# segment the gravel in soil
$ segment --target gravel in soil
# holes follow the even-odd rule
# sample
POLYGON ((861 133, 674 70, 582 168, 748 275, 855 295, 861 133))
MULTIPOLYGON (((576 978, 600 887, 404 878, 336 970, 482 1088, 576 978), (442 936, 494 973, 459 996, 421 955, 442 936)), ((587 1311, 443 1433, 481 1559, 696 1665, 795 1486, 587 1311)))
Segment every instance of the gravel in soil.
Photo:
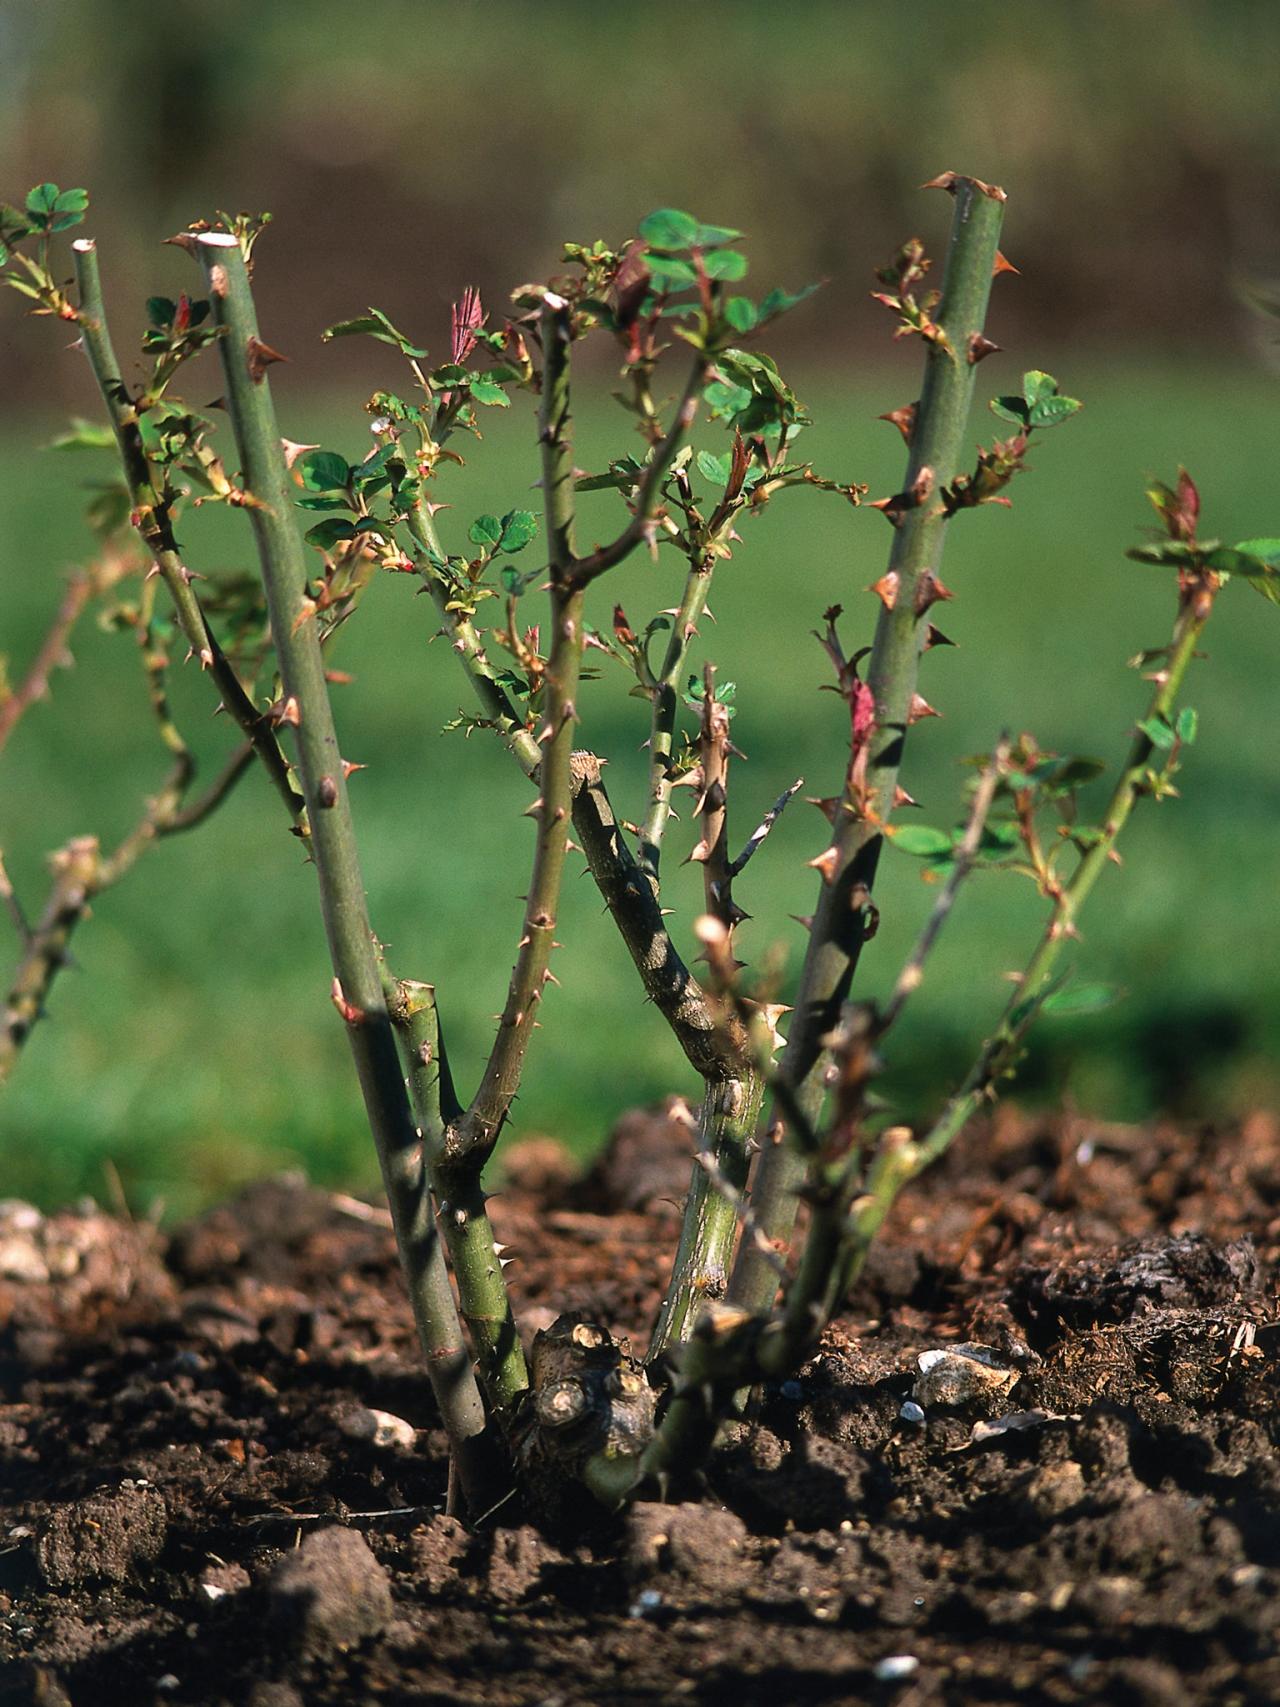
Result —
MULTIPOLYGON (((807 1368, 772 1390, 718 1452, 699 1503, 642 1504, 578 1534, 548 1535, 500 1510, 472 1534, 446 1513, 443 1442, 417 1358, 384 1211, 287 1179, 269 1181, 169 1236, 89 1210, 43 1218, 24 1205, 0 1204, 0 1701, 6 1706, 324 1707, 326 1703, 873 1702, 1108 1702, 1141 1707, 1280 1701, 1280 1311, 1280 1123, 1262 1114, 1228 1130, 1144 1129, 1005 1117, 973 1134, 899 1205, 860 1285, 807 1368)), ((642 1342, 673 1243, 687 1132, 656 1114, 630 1117, 591 1174, 575 1181, 558 1147, 543 1140, 512 1151, 509 1186, 491 1206, 530 1328, 575 1308, 642 1342)))

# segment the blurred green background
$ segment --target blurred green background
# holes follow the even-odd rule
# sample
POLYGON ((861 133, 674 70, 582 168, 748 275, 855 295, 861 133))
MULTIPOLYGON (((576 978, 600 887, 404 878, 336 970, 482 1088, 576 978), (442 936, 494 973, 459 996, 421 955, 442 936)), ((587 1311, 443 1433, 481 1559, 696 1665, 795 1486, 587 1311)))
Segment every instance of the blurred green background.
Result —
MULTIPOLYGON (((399 380, 393 353, 373 344, 320 345, 320 328, 373 302, 438 352, 447 337, 448 303, 471 281, 498 307, 511 286, 554 268, 561 239, 621 238, 649 208, 670 203, 747 230, 756 286, 829 281, 769 342, 815 415, 806 450, 821 472, 896 491, 902 446, 876 415, 915 396, 920 356, 867 297, 871 269, 914 232, 941 251, 949 204, 916 186, 947 166, 1002 182, 1011 194, 1004 247, 1022 273, 1000 284, 989 330, 1007 352, 981 367, 979 398, 1012 388, 1023 367, 1048 366, 1087 411, 1038 445, 1013 508, 963 516, 948 546, 946 627, 960 647, 928 658, 926 691, 945 716, 914 731, 904 780, 937 824, 956 816, 965 756, 1006 726, 1031 729, 1046 747, 1119 758, 1145 690, 1125 659, 1167 635, 1172 593, 1158 573, 1123 561, 1147 521, 1143 482, 1185 463, 1200 483, 1209 531, 1231 539, 1280 531, 1274 325, 1252 318, 1240 289, 1279 275, 1280 17, 1271 3, 881 4, 447 4, 46 4, 0 6, 0 193, 12 200, 40 179, 88 186, 119 345, 136 349, 145 295, 186 288, 190 262, 159 240, 214 207, 272 209, 257 268, 264 334, 292 359, 272 374, 285 432, 359 456, 368 441, 364 397, 399 380)), ((183 1211, 270 1167, 300 1164, 324 1181, 367 1186, 377 1175, 334 1013, 310 873, 254 777, 208 828, 160 847, 101 902, 0 1106, 4 1192, 53 1203, 118 1175, 131 1205, 183 1211)), ((1274 876, 1280 833, 1275 610, 1241 585, 1224 599, 1189 697, 1202 714, 1179 800, 1143 809, 1086 917, 1080 968, 1129 992, 1109 1013, 1044 1025, 1019 1094, 1124 1119, 1160 1111, 1217 1121, 1276 1093, 1280 1079, 1280 944, 1274 876)), ((468 697, 407 577, 380 581, 341 643, 343 748, 370 767, 354 784, 373 916, 403 970, 439 982, 458 1077, 477 1073, 505 988, 532 839, 520 777, 494 744, 439 732, 468 697)), ((740 692, 732 818, 743 837, 794 775, 829 793, 842 772, 841 715, 810 632, 833 599, 868 636, 889 533, 880 517, 814 494, 783 495, 719 577, 704 644, 740 692)), ((89 629, 3 756, 0 843, 17 888, 35 910, 48 851, 77 832, 119 837, 164 772, 129 641, 89 629)), ((87 372, 61 332, 0 298, 0 649, 19 676, 87 539, 81 487, 103 468, 42 449, 70 413, 96 413, 87 372)), ((625 1106, 693 1087, 586 881, 573 875, 563 916, 564 958, 517 1109, 516 1134, 554 1132, 585 1154, 625 1106)), ((972 883, 899 1040, 892 1084, 908 1115, 927 1111, 967 1063, 1040 916, 1030 885, 990 876, 972 883)), ((748 955, 785 942, 795 971, 823 823, 796 805, 743 879, 748 955)), ((529 409, 517 403, 450 481, 448 527, 521 502, 537 472, 529 409)), ((615 670, 593 686, 583 738, 612 757, 611 793, 624 815, 639 809, 644 714, 615 670)), ((889 981, 930 900, 912 860, 885 859, 882 932, 865 962, 869 992, 889 981)), ((592 468, 632 447, 607 360, 584 380, 578 462, 592 468)), ((248 538, 236 518, 203 511, 182 528, 190 561, 214 572, 248 565, 248 538)), ((629 565, 597 595, 599 622, 617 595, 636 618, 674 601, 678 566, 629 565)), ((225 739, 196 680, 176 694, 184 729, 212 762, 225 739)), ((684 932, 698 909, 698 876, 671 859, 667 897, 684 932)), ((602 535, 616 519, 605 498, 587 516, 602 535)))

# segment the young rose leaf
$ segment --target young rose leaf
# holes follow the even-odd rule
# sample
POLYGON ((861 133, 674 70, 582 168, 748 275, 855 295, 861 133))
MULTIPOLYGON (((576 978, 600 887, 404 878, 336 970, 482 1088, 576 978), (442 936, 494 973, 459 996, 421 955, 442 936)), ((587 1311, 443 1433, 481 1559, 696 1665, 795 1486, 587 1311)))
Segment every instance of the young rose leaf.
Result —
POLYGON ((51 441, 48 448, 59 450, 108 449, 114 448, 116 442, 114 433, 110 427, 73 417, 69 428, 51 441))
POLYGON ((55 199, 49 230, 53 233, 59 233, 82 222, 89 203, 89 194, 81 187, 60 192, 55 199))
POLYGON ((1280 604, 1280 539, 1268 538, 1257 538, 1243 541, 1231 548, 1220 548, 1209 553, 1205 560, 1208 566, 1216 570, 1240 576, 1273 603, 1280 604))
POLYGON ((427 355, 427 351, 412 344, 405 334, 399 331, 382 311, 372 308, 364 315, 336 323, 325 330, 321 336, 325 342, 337 337, 360 335, 369 335, 400 350, 409 359, 420 359, 427 355))
POLYGON ((950 856, 953 850, 953 840, 950 833, 926 826, 904 825, 897 828, 892 837, 893 846, 912 857, 933 858, 950 856))
POLYGON ((775 318, 791 310, 817 292, 821 287, 817 284, 810 284, 793 293, 777 288, 770 291, 760 304, 759 314, 761 323, 775 318))
POLYGON ((989 407, 997 417, 1025 430, 1030 425, 1030 408, 1024 398, 1012 395, 1004 395, 991 400, 989 407))
POLYGON ((332 451, 316 450, 299 459, 298 466, 304 487, 307 491, 323 493, 344 490, 352 477, 352 470, 344 457, 332 451))
POLYGON ((582 477, 575 481, 575 491, 586 492, 614 489, 627 490, 634 486, 644 466, 639 460, 631 455, 611 462, 608 472, 598 475, 582 477))
POLYGON ((716 280, 734 282, 744 278, 748 270, 748 263, 745 255, 738 251, 727 249, 722 249, 706 254, 703 258, 703 267, 709 277, 716 280))
POLYGON ((535 538, 538 528, 537 516, 532 512, 525 510, 512 510, 502 518, 499 542, 499 549, 509 553, 515 553, 523 549, 535 538))
POLYGON ((25 204, 28 212, 42 221, 47 219, 54 211, 60 192, 57 184, 45 183, 34 187, 28 193, 25 204))
POLYGON ((304 537, 306 542, 326 552, 339 542, 353 538, 359 530, 353 522, 344 517, 330 517, 308 530, 304 537))
POLYGON ((485 514, 475 519, 468 530, 468 540, 492 552, 497 549, 502 538, 503 524, 498 518, 490 514, 485 514))
POLYGON ((510 407, 510 400, 500 384, 487 376, 472 376, 470 383, 470 394, 475 401, 483 405, 490 406, 510 407))
POLYGON ((727 485, 730 473, 731 458, 729 454, 718 457, 704 451, 697 453, 697 466, 704 478, 713 485, 723 487, 727 485))
POLYGON ((653 282, 660 289, 679 289, 694 285, 697 280, 697 272, 690 261, 674 256, 649 255, 647 262, 653 282))
POLYGON ((698 223, 693 241, 699 247, 703 249, 717 248, 741 238, 742 234, 739 230, 702 223, 698 223))
POLYGON ((704 398, 713 417, 735 416, 748 407, 752 400, 753 394, 749 388, 730 382, 721 380, 710 383, 705 389, 704 398))
POLYGON ((1028 425, 1033 428, 1045 428, 1058 424, 1080 410, 1083 406, 1079 400, 1070 397, 1054 395, 1039 398, 1030 408, 1028 425))
POLYGON ((639 222, 638 235, 648 247, 661 251, 685 251, 699 241, 699 232, 703 229, 691 215, 680 210, 667 208, 655 211, 639 222))
POLYGON ((1158 716, 1152 716, 1139 722, 1137 727, 1150 741, 1153 746, 1161 750, 1171 750, 1178 739, 1177 732, 1167 721, 1158 716))
POLYGON ((500 580, 505 592, 511 596, 518 597, 522 594, 525 586, 525 576, 512 565, 504 565, 500 571, 500 580))
POLYGON ((738 333, 745 333, 754 329, 762 316, 750 298, 743 296, 734 296, 724 306, 724 316, 731 328, 738 333))
POLYGON ((162 330, 169 328, 173 324, 177 311, 177 304, 170 298, 159 296, 147 298, 146 307, 147 316, 153 326, 162 330))
POLYGON ((1193 708, 1188 706, 1183 708, 1179 713, 1176 725, 1176 730, 1179 741, 1189 746, 1195 742, 1198 732, 1198 712, 1193 708))
POLYGON ((1083 1015, 1103 1011, 1121 999, 1122 992, 1114 986, 1102 983, 1069 985, 1052 993, 1041 1004, 1041 1011, 1046 1014, 1069 1015, 1083 1015))
POLYGON ((1040 370, 1030 370, 1023 374, 1023 394, 1026 402, 1030 408, 1042 400, 1056 395, 1058 388, 1056 379, 1052 375, 1040 370))

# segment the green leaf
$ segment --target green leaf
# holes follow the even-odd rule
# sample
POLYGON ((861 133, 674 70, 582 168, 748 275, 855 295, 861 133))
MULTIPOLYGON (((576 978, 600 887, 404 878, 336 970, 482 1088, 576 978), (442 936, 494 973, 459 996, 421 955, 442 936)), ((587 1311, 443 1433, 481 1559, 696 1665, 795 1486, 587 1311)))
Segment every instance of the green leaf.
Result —
POLYGON ((673 251, 686 250, 699 241, 700 225, 691 215, 680 210, 667 208, 658 210, 644 218, 638 226, 638 235, 646 245, 658 250, 673 251))
POLYGON ((524 590, 525 582, 525 575, 512 565, 504 565, 499 572, 500 580, 505 592, 514 597, 519 597, 524 590))
POLYGON ((471 396, 476 402, 488 406, 510 407, 510 401, 501 385, 487 377, 479 376, 471 378, 470 387, 471 396))
POLYGON ((679 257, 655 255, 645 257, 655 285, 661 289, 679 289, 694 285, 697 280, 697 273, 692 263, 679 257))
POLYGON ((720 487, 727 485, 730 472, 731 458, 728 454, 718 457, 701 450, 696 459, 698 468, 705 479, 714 485, 720 487))
POLYGON ((353 538, 359 530, 353 522, 343 517, 330 517, 308 530, 304 536, 307 543, 325 551, 341 541, 353 538))
POLYGON ((1205 560, 1211 568, 1240 576, 1271 602, 1280 604, 1280 540, 1269 538, 1258 538, 1240 542, 1233 548, 1223 548, 1210 554, 1205 560))
POLYGON ((82 222, 89 205, 89 193, 80 187, 63 191, 57 197, 52 210, 53 216, 50 225, 51 232, 56 233, 66 230, 82 222))
POLYGON ((3 267, 7 262, 10 251, 6 244, 0 239, 0 267, 3 267))
POLYGON ((635 485, 644 465, 632 455, 611 462, 607 473, 583 477, 575 481, 575 491, 586 492, 614 489, 626 490, 635 485))
POLYGON ((345 489, 351 479, 352 471, 345 458, 332 451, 318 450, 306 454, 298 463, 304 487, 310 492, 331 492, 345 489))
POLYGON ((448 363, 434 369, 429 376, 432 386, 439 389, 448 389, 466 385, 470 378, 468 370, 464 367, 455 363, 448 363))
POLYGON ((408 358, 417 359, 425 357, 429 352, 412 344, 405 334, 399 331, 382 311, 372 308, 364 315, 336 323, 325 330, 322 335, 324 342, 340 336, 369 335, 398 349, 408 358))
POLYGON ((1178 738, 1175 730, 1164 718, 1153 716, 1139 722, 1137 727, 1151 742, 1153 746, 1161 750, 1169 750, 1173 748, 1178 738))
POLYGON ((509 553, 515 553, 525 548, 536 536, 538 529, 537 517, 533 512, 526 510, 512 510, 502 518, 499 549, 509 553))
POLYGON ((721 281, 732 282, 742 279, 748 271, 747 257, 737 250, 724 249, 708 253, 703 258, 703 265, 708 277, 721 281))
POLYGON ((1000 418, 1025 429, 1030 421, 1030 409, 1024 398, 1011 395, 1004 395, 991 400, 989 406, 993 414, 1000 418))
POLYGON ((738 414, 749 406, 753 398, 753 392, 748 388, 731 382, 714 381, 705 388, 704 398, 713 416, 732 416, 738 414))
POLYGON ((754 329, 762 316, 750 298, 743 296, 736 296, 729 299, 724 306, 724 317, 734 331, 744 333, 754 329))
POLYGON ((1079 411, 1083 406, 1079 400, 1063 396, 1055 396, 1038 399, 1030 408, 1029 421, 1030 427, 1043 429, 1059 423, 1079 411))
POLYGON ((468 540, 492 552, 498 548, 503 532, 503 524, 497 517, 490 514, 485 514, 475 519, 468 530, 468 540))
POLYGON ((1057 380, 1051 375, 1041 370, 1031 370, 1023 374, 1023 395, 1028 406, 1032 406, 1045 399, 1055 396, 1058 390, 1057 380))
POLYGON ((51 441, 48 448, 57 450, 112 449, 117 444, 111 427, 73 417, 69 428, 51 441))
POLYGON ((699 247, 705 249, 716 248, 739 239, 742 235, 741 231, 731 228, 698 223, 694 243, 699 247))
POLYGON ((26 208, 29 213, 43 220, 54 212, 60 193, 57 184, 45 183, 31 189, 26 198, 26 208))
POLYGON ((1179 740, 1189 746, 1195 742, 1198 732, 1198 713, 1193 707, 1183 707, 1179 714, 1176 725, 1176 732, 1179 740))
POLYGON ((1121 999, 1122 992, 1114 986, 1102 983, 1072 984, 1050 994, 1041 1005, 1041 1011, 1046 1014, 1069 1015, 1084 1015, 1102 1011, 1112 1006, 1121 999))
POLYGON ((821 287, 817 284, 810 284, 793 293, 777 288, 770 291, 760 304, 760 322, 770 320, 789 311, 816 293, 821 287))
POLYGON ((153 326, 159 329, 167 329, 172 325, 177 311, 176 303, 167 297, 155 296, 147 299, 146 310, 148 318, 153 326))
POLYGON ((951 834, 928 826, 906 825, 897 828, 892 837, 893 846, 912 857, 931 858, 950 855, 953 850, 953 840, 951 834))
POLYGON ((351 507, 349 500, 344 496, 307 493, 295 500, 297 507, 313 512, 336 511, 350 511, 351 507))
POLYGON ((1266 563, 1280 566, 1280 538, 1255 538, 1238 542, 1233 549, 1248 556, 1257 558, 1266 563))

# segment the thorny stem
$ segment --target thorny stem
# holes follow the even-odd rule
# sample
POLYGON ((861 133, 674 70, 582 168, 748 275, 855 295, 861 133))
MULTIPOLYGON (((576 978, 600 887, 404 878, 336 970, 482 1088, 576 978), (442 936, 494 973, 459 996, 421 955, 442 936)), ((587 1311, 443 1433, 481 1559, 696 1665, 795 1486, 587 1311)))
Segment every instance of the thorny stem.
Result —
POLYGON ((421 1128, 428 1170, 437 1196, 437 1222, 447 1246, 462 1313, 477 1361, 480 1381, 491 1406, 505 1426, 516 1401, 529 1384, 528 1371, 503 1276, 502 1248, 496 1243, 477 1172, 456 1170, 456 1187, 444 1196, 448 1159, 448 1130, 463 1112, 457 1098, 442 1037, 433 987, 392 977, 384 972, 384 987, 393 1024, 400 1035, 414 1106, 421 1128))
MULTIPOLYGON (((695 419, 709 363, 708 356, 699 352, 667 434, 654 448, 640 484, 631 521, 613 541, 582 558, 575 556, 569 568, 569 579, 577 588, 584 588, 601 575, 625 559, 640 544, 654 537, 655 517, 663 483, 695 419)), ((564 473, 572 491, 572 470, 570 466, 564 473)))
POLYGON ((110 335, 101 288, 96 243, 86 238, 72 242, 80 304, 77 318, 83 344, 115 435, 132 508, 132 523, 169 590, 181 628, 194 654, 211 674, 229 714, 252 745, 296 825, 305 831, 305 816, 285 758, 267 715, 255 707, 206 621, 174 536, 168 498, 157 488, 141 439, 139 412, 124 381, 110 335))
POLYGON ((725 1026, 699 981, 686 964, 666 929, 654 880, 640 868, 625 839, 601 777, 601 761, 591 752, 578 752, 572 757, 575 795, 574 828, 581 839, 588 866, 611 913, 640 976, 647 995, 669 1025, 691 1065, 704 1079, 734 1077, 741 1058, 743 1035, 725 1026))
POLYGON ((739 1077, 706 1080, 698 1119, 694 1172, 685 1206, 679 1244, 667 1290, 651 1338, 647 1360, 652 1366, 690 1335, 704 1305, 722 1300, 727 1290, 730 1265, 749 1168, 749 1146, 759 1120, 764 1094, 764 1078, 744 1063, 739 1077))
MULTIPOLYGON (((875 725, 868 754, 865 800, 845 799, 833 830, 834 863, 824 878, 811 930, 787 1046, 780 1067, 812 1123, 822 1107, 824 1039, 831 1033, 853 977, 867 930, 869 903, 912 710, 926 615, 943 548, 946 517, 937 496, 955 478, 975 381, 970 341, 983 330, 1003 212, 1003 199, 963 177, 954 182, 955 210, 938 322, 946 341, 929 340, 923 387, 912 432, 904 492, 910 500, 897 516, 887 580, 893 595, 882 600, 867 677, 875 702, 875 725)), ((757 1165, 751 1199, 761 1228, 782 1249, 790 1241, 805 1161, 793 1143, 778 1141, 765 1146, 757 1165)), ((776 1295, 777 1276, 752 1245, 742 1244, 729 1298, 756 1311, 769 1309, 776 1295)))
POLYGON ((572 805, 571 761, 583 646, 583 591, 571 579, 575 558, 570 362, 571 326, 567 307, 546 305, 541 322, 544 361, 540 435, 542 447, 543 488, 550 573, 551 645, 546 669, 545 722, 536 739, 544 752, 538 776, 537 839, 519 950, 497 1036, 477 1092, 450 1137, 450 1159, 466 1160, 467 1171, 478 1175, 494 1144, 517 1091, 538 1008, 548 981, 572 805))
POLYGON ((334 999, 344 1020, 378 1154, 413 1310, 433 1387, 468 1506, 483 1511, 495 1485, 483 1404, 467 1352, 427 1191, 421 1145, 403 1079, 368 916, 342 761, 332 716, 317 625, 308 616, 307 577, 302 545, 292 519, 291 495, 244 258, 238 239, 222 233, 192 235, 191 247, 207 274, 232 419, 246 483, 255 501, 248 509, 257 544, 286 705, 296 719, 297 751, 334 977, 334 999))
MULTIPOLYGON (((913 1173, 940 1157, 983 1103, 994 1098, 998 1081, 1008 1071, 1050 991, 1050 982, 1065 944, 1075 935, 1076 920, 1087 898, 1112 856, 1116 841, 1140 796, 1146 791, 1155 746, 1140 728, 1108 805, 1100 834, 1084 851, 1068 882, 1056 894, 1051 917, 997 1024, 965 1081, 918 1145, 919 1159, 913 1173)), ((1170 720, 1184 678, 1209 617, 1216 588, 1203 588, 1185 598, 1177 619, 1167 665, 1162 670, 1145 719, 1170 720)))
POLYGON ((69 662, 68 640, 88 600, 134 571, 134 566, 124 554, 108 549, 101 561, 85 569, 77 570, 69 579, 54 619, 21 681, 0 702, 0 751, 4 748, 15 727, 30 706, 48 695, 50 677, 54 669, 69 662))
MULTIPOLYGON (((76 837, 52 857, 54 878, 46 904, 35 925, 22 928, 23 952, 10 982, 0 1034, 0 1083, 7 1081, 36 1022, 42 1016, 55 978, 68 961, 71 939, 97 895, 120 880, 149 846, 163 837, 199 826, 222 802, 251 763, 252 749, 241 747, 206 793, 184 807, 183 801, 194 772, 194 763, 184 744, 165 738, 175 756, 171 773, 161 793, 149 802, 141 820, 109 856, 102 855, 97 837, 76 837)), ((153 673, 153 702, 159 693, 158 713, 167 721, 162 687, 157 690, 153 673)))
POLYGON ((652 687, 653 700, 649 744, 649 803, 639 839, 638 856, 641 869, 657 880, 664 833, 670 816, 670 801, 673 784, 671 758, 679 701, 679 686, 692 637, 707 604, 715 563, 714 556, 698 555, 690 564, 680 605, 675 615, 661 670, 652 687))

